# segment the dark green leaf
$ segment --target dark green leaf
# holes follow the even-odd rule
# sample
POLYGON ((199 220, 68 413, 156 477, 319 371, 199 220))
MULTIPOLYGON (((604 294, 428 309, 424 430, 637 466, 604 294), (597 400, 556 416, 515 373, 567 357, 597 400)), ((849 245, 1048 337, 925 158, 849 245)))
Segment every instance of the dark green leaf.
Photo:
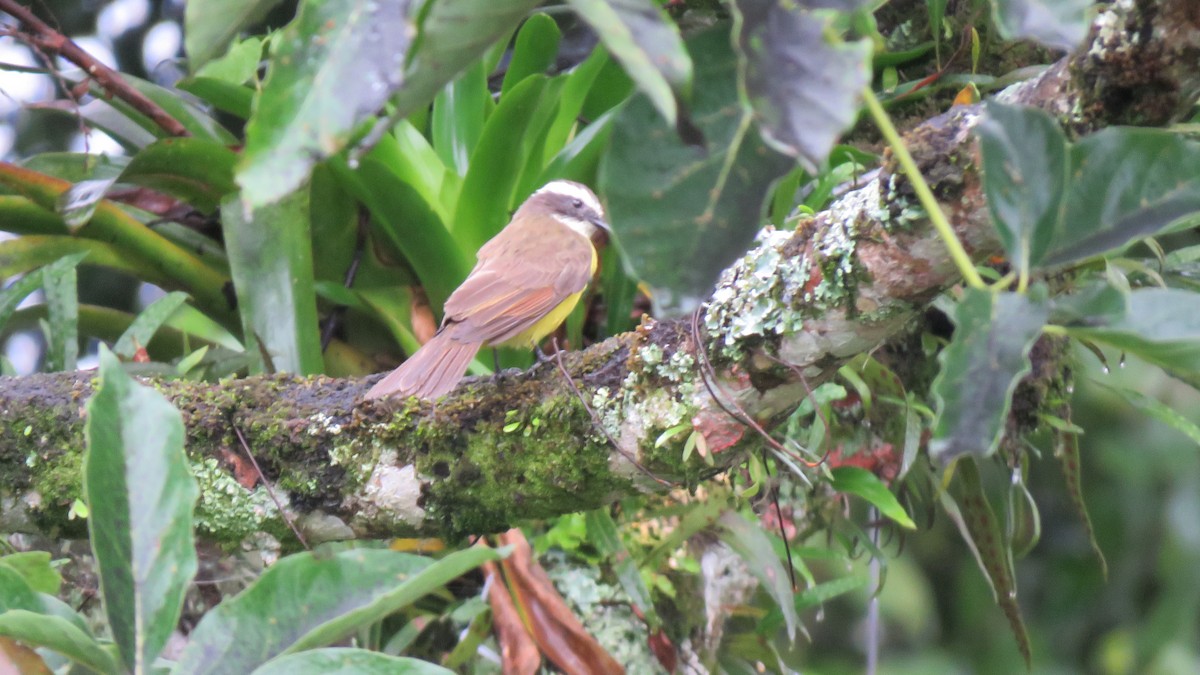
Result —
POLYGON ((166 193, 188 203, 196 209, 205 213, 215 212, 221 200, 236 189, 233 179, 233 172, 237 159, 237 154, 221 143, 193 137, 161 139, 136 154, 120 176, 120 181, 144 186, 166 193))
POLYGON ((1128 128, 1109 128, 1082 140, 1071 149, 1071 174, 1074 178, 1067 193, 1064 220, 1045 260, 1045 265, 1058 265, 1088 258, 1123 246, 1137 239, 1157 233, 1181 218, 1200 210, 1200 144, 1165 130, 1128 128))
POLYGON ((641 91, 669 124, 674 125, 680 113, 679 100, 690 92, 693 66, 675 23, 667 18, 659 4, 651 0, 568 0, 567 2, 596 32, 611 55, 619 62, 641 91))
POLYGON ((167 319, 179 309, 187 300, 187 294, 180 292, 171 292, 155 301, 141 312, 113 347, 114 353, 126 359, 132 359, 139 348, 149 344, 154 335, 167 319))
POLYGON ((354 549, 319 557, 306 553, 289 556, 272 565, 250 588, 209 612, 193 632, 174 674, 250 672, 273 657, 306 647, 314 647, 333 642, 403 607, 485 560, 497 558, 495 551, 473 548, 455 553, 436 563, 429 558, 377 549, 354 549))
POLYGON ((1063 50, 1073 50, 1086 36, 1089 24, 1089 14, 1093 5, 1092 0, 992 0, 991 4, 995 21, 1005 39, 1029 39, 1063 50))
POLYGON ((48 648, 79 664, 105 675, 119 675, 124 671, 96 640, 70 621, 61 617, 42 614, 22 609, 12 609, 0 615, 0 634, 30 645, 48 648))
POLYGON ((931 459, 944 463, 962 454, 986 456, 994 452, 999 443, 1015 387, 1030 368, 1028 354, 1048 318, 1048 308, 1044 298, 1030 297, 1009 293, 994 294, 986 290, 968 289, 955 308, 955 330, 951 343, 940 356, 942 369, 933 385, 938 404, 938 419, 929 448, 931 459))
POLYGON ((481 57, 499 40, 509 35, 532 10, 540 4, 539 0, 508 0, 502 3, 491 0, 439 0, 428 5, 420 24, 417 40, 409 52, 404 84, 394 99, 397 116, 407 115, 426 105, 440 88, 481 57))
POLYGON ((225 199, 221 208, 221 223, 248 345, 257 340, 259 349, 269 355, 271 371, 307 375, 321 372, 323 364, 313 282, 312 243, 310 233, 308 191, 307 187, 276 203, 258 208, 247 219, 242 204, 235 194, 225 199))
POLYGON ((84 484, 90 515, 88 522, 108 623, 127 669, 145 673, 158 655, 179 620, 184 594, 198 567, 193 540, 192 514, 199 492, 183 449, 183 424, 179 413, 159 392, 134 382, 123 370, 115 355, 102 347, 100 358, 100 386, 87 404, 86 451, 84 462, 84 484))
POLYGON ((841 466, 831 470, 832 478, 830 485, 834 490, 859 496, 877 508, 884 515, 903 527, 909 529, 916 529, 915 524, 894 495, 877 476, 863 468, 852 466, 841 466))
POLYGON ((194 95, 207 102, 217 109, 235 116, 241 119, 248 119, 251 114, 255 91, 247 86, 236 85, 226 81, 208 77, 197 76, 180 81, 177 85, 178 88, 194 95))
POLYGON ((141 261, 125 255, 118 249, 101 241, 65 236, 27 235, 0 242, 0 279, 28 272, 68 256, 75 255, 86 256, 86 264, 106 267, 126 272, 148 282, 162 284, 167 282, 167 278, 161 275, 154 269, 141 261))
POLYGON ((43 287, 47 309, 47 323, 49 330, 45 369, 51 372, 75 369, 78 355, 78 293, 76 268, 87 253, 71 254, 43 268, 43 287))
POLYGON ((689 40, 698 79, 706 85, 697 90, 692 111, 709 147, 697 148, 683 144, 644 96, 633 99, 618 114, 609 151, 601 166, 600 181, 617 241, 638 276, 652 286, 657 316, 689 312, 709 293, 720 272, 744 251, 760 227, 764 205, 774 180, 792 168, 791 160, 765 147, 739 102, 735 59, 726 30, 708 31, 689 40))
POLYGON ((523 79, 531 75, 544 74, 554 63, 557 56, 561 33, 556 22, 547 14, 539 13, 530 17, 520 28, 512 52, 512 56, 503 80, 501 91, 501 98, 523 79))
POLYGON ((253 675, 453 675, 453 671, 438 665, 411 658, 391 656, 363 649, 329 648, 288 655, 271 661, 254 670, 253 675))
POLYGON ((62 576, 51 564, 51 558, 49 553, 44 551, 27 551, 13 553, 0 557, 0 566, 5 567, 19 574, 29 585, 31 589, 37 592, 53 595, 59 592, 62 582, 62 576))
POLYGON ((1044 258, 1061 221, 1068 181, 1068 158, 1066 137, 1047 113, 1037 109, 1011 107, 988 101, 985 116, 976 127, 982 151, 983 180, 988 206, 1009 260, 1016 268, 1027 272, 1044 258))
MULTIPOLYGON (((228 144, 235 144, 238 140, 202 108, 175 90, 160 86, 123 72, 121 78, 143 95, 150 99, 181 124, 192 136, 228 144)), ((62 73, 66 80, 74 83, 88 80, 97 99, 88 103, 85 107, 101 104, 114 110, 125 119, 139 126, 154 137, 159 138, 167 136, 167 132, 155 122, 121 99, 109 96, 107 92, 88 75, 79 70, 62 73)), ((103 108, 97 108, 97 114, 102 114, 103 108)), ((138 147, 147 144, 139 142, 138 147)))
POLYGON ((281 0, 206 0, 202 2, 193 2, 185 4, 184 23, 185 49, 188 57, 188 69, 194 73, 223 53, 225 49, 242 30, 261 20, 281 0))
POLYGON ((1074 337, 1105 343, 1130 354, 1134 354, 1195 386, 1200 386, 1200 294, 1180 289, 1145 288, 1133 291, 1128 297, 1128 310, 1123 316, 1094 321, 1089 325, 1070 327, 1068 332, 1074 337))
MULTIPOLYGON (((255 78, 263 56, 264 39, 251 36, 232 45, 224 55, 212 61, 207 62, 196 71, 196 76, 209 78, 240 86, 255 78)), ((194 69, 195 63, 189 63, 194 69)))
POLYGON ((739 74, 763 137, 775 150, 800 159, 808 170, 815 173, 825 160, 840 134, 854 122, 857 116, 861 89, 870 83, 872 46, 868 39, 849 44, 827 37, 827 18, 803 7, 774 0, 737 0, 732 5, 739 18, 736 44, 739 58, 739 74))
POLYGON ((372 0, 305 0, 300 6, 297 17, 275 38, 270 68, 252 116, 246 127, 246 143, 236 180, 243 189, 243 199, 251 208, 268 204, 293 192, 306 180, 314 163, 343 149, 361 123, 372 117, 403 82, 402 67, 412 31, 408 13, 412 5, 409 1, 379 2, 372 0))
POLYGON ((770 540, 758 525, 751 523, 734 511, 725 511, 719 518, 720 538, 745 561, 751 571, 782 611, 789 639, 794 639, 800 624, 793 600, 793 590, 789 581, 790 577, 775 552, 770 540))

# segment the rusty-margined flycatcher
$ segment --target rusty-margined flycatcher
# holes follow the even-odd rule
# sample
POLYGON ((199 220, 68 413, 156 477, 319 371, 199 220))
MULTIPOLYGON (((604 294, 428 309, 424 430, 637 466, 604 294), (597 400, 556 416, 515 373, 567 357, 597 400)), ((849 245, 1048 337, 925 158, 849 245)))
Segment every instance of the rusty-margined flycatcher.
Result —
POLYGON ((367 399, 395 396, 415 396, 430 400, 453 390, 476 353, 482 346, 507 346, 530 349, 561 324, 574 308, 597 268, 597 253, 593 238, 608 230, 601 205, 595 194, 583 184, 557 179, 538 190, 519 207, 509 224, 479 250, 475 267, 445 303, 443 323, 434 337, 366 393, 367 399))

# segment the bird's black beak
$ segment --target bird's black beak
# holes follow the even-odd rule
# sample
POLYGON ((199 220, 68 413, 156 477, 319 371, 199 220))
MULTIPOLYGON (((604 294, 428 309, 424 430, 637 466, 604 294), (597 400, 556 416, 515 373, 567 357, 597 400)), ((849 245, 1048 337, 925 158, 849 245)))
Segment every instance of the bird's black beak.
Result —
POLYGON ((612 230, 610 226, 606 221, 599 217, 593 217, 588 219, 590 223, 594 225, 598 231, 593 234, 592 239, 595 245, 600 246, 606 245, 612 239, 612 230))

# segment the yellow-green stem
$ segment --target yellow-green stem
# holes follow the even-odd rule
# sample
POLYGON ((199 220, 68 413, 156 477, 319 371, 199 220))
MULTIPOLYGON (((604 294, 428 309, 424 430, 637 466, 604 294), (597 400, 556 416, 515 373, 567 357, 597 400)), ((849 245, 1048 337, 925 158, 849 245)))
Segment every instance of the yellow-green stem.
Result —
POLYGON ((891 148, 903 171, 912 185, 921 204, 927 212, 931 222, 946 246, 951 257, 967 284, 974 288, 985 288, 986 284, 975 268, 974 264, 958 239, 936 199, 895 127, 872 90, 866 86, 862 95, 869 111, 878 128, 891 148))

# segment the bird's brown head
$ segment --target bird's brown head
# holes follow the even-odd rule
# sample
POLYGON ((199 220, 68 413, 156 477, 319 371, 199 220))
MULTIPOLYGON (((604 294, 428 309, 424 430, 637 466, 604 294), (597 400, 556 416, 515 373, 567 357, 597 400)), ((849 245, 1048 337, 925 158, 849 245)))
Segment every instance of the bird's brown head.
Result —
POLYGON ((555 180, 545 185, 526 200, 516 215, 525 216, 550 217, 559 223, 589 238, 595 245, 605 244, 611 231, 605 219, 603 208, 598 198, 587 186, 573 181, 563 180, 555 180))

